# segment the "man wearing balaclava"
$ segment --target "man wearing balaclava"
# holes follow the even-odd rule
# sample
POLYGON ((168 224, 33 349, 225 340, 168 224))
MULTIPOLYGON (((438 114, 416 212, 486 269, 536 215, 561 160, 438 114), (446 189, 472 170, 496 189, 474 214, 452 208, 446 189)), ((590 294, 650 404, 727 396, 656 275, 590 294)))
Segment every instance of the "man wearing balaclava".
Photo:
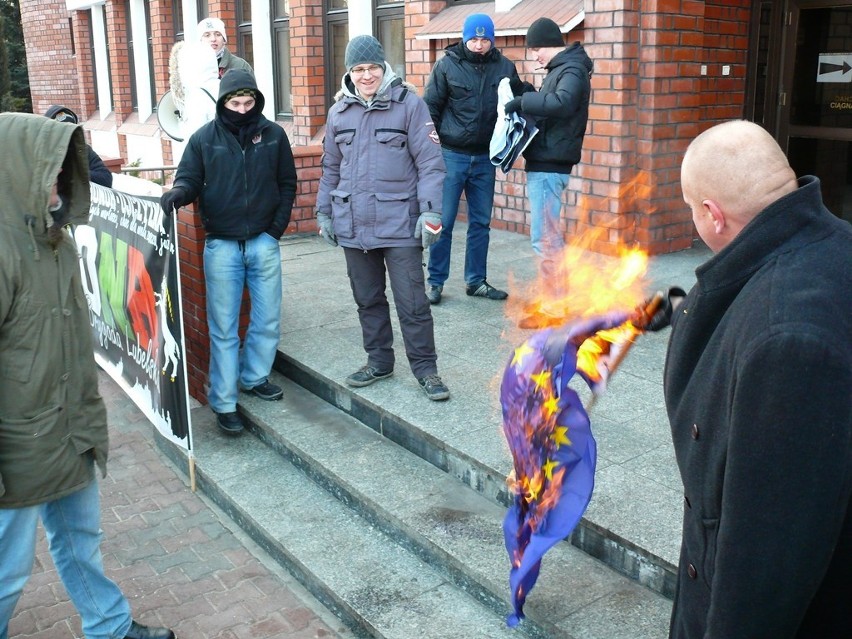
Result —
POLYGON ((197 26, 197 31, 200 42, 211 47, 217 56, 220 78, 229 70, 241 69, 253 74, 253 69, 247 61, 231 53, 227 46, 227 36, 224 23, 221 19, 208 17, 201 20, 197 26))
POLYGON ((243 424, 236 407, 240 390, 270 401, 281 399, 283 390, 268 380, 279 342, 280 305, 282 292, 279 241, 289 222, 296 191, 296 168, 290 144, 284 129, 262 116, 265 100, 250 72, 243 70, 227 71, 221 80, 215 120, 204 125, 191 136, 178 167, 173 188, 162 195, 161 204, 166 214, 198 199, 198 209, 206 234, 203 262, 205 278, 210 349, 208 402, 222 431, 235 436, 242 432, 243 424), (250 321, 241 347, 238 331, 243 288, 248 287, 251 303, 250 321))
POLYGON ((463 25, 461 41, 446 47, 444 56, 435 64, 426 87, 424 97, 440 138, 447 174, 443 188, 442 235, 429 252, 428 298, 431 304, 440 304, 445 283, 449 276, 452 233, 462 193, 466 195, 468 223, 464 275, 466 295, 493 300, 505 300, 507 293, 492 286, 486 280, 490 230, 497 168, 491 162, 489 148, 497 117, 498 86, 502 78, 509 78, 515 95, 523 89, 514 64, 494 46, 495 30, 489 15, 479 13, 468 16, 463 25))

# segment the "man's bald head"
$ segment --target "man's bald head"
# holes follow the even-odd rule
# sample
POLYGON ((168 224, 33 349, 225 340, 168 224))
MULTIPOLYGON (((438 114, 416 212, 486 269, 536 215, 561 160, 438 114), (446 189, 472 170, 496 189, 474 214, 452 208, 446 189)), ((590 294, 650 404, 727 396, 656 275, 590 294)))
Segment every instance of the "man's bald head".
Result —
POLYGON ((794 191, 797 187, 796 177, 784 153, 770 134, 758 125, 747 121, 739 120, 719 124, 700 134, 688 147, 681 168, 681 183, 685 201, 690 205, 698 232, 711 249, 718 251, 729 243, 759 212, 778 199, 794 191))

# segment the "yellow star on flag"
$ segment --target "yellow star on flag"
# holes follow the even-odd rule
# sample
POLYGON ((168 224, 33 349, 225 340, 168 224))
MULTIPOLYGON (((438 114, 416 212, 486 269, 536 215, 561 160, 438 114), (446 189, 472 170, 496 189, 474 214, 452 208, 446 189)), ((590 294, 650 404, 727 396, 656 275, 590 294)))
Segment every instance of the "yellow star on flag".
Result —
POLYGON ((553 434, 549 437, 556 443, 557 447, 558 447, 564 444, 570 446, 571 442, 567 435, 568 427, 558 426, 554 430, 553 434))
POLYGON ((549 387, 551 375, 550 371, 546 370, 530 375, 531 379, 535 382, 537 390, 544 387, 549 387))
POLYGON ((552 480, 552 475, 553 471, 559 464, 559 462, 551 460, 548 460, 543 467, 543 471, 545 476, 548 480, 552 480))
POLYGON ((534 350, 526 341, 522 345, 515 349, 514 354, 511 365, 514 366, 520 363, 525 356, 530 354, 534 352, 534 350))
POLYGON ((546 417, 550 417, 557 413, 559 408, 558 400, 555 396, 551 396, 542 403, 542 408, 545 413, 546 417))

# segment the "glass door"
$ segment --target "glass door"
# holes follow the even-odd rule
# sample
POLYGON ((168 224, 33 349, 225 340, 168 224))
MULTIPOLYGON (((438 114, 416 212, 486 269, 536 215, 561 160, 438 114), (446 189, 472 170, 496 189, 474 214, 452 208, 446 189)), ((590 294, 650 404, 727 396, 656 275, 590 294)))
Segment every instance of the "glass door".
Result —
POLYGON ((852 222, 852 3, 844 2, 789 0, 784 16, 784 44, 782 50, 781 80, 779 89, 777 138, 786 152, 796 175, 815 174, 821 179, 824 202, 833 213, 852 222))

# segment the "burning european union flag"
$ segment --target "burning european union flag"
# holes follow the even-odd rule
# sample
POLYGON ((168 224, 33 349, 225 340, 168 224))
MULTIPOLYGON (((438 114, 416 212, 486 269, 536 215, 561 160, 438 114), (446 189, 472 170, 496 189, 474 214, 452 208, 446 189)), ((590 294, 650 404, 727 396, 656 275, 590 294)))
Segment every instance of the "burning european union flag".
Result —
MULTIPOLYGON (((609 313, 561 327, 539 331, 515 350, 503 376, 501 390, 504 430, 514 461, 514 476, 509 480, 516 497, 503 522, 504 536, 511 563, 510 584, 514 612, 506 619, 509 626, 516 626, 523 617, 523 605, 538 576, 544 553, 571 533, 584 513, 592 494, 596 461, 596 442, 591 432, 589 417, 576 392, 567 385, 578 369, 578 352, 589 337, 627 323, 632 337, 637 331, 630 326, 627 313, 609 313)), ((594 389, 602 380, 586 366, 581 366, 582 378, 594 389)))

